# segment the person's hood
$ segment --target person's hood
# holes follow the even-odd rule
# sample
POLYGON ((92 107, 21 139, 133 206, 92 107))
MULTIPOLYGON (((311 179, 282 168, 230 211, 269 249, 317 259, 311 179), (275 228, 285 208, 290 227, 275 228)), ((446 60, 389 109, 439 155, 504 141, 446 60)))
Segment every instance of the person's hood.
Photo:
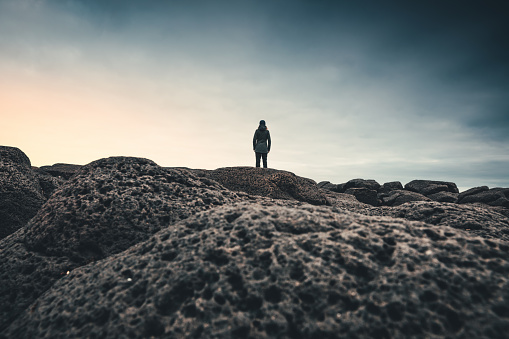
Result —
POLYGON ((267 130, 267 126, 263 125, 259 125, 258 130, 263 131, 267 130))

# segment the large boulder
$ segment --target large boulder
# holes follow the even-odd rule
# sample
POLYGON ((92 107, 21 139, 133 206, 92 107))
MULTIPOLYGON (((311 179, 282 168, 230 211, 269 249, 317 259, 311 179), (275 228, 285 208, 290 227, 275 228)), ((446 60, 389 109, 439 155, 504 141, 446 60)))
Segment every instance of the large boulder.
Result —
POLYGON ((493 188, 488 190, 483 190, 479 192, 462 196, 461 200, 457 202, 463 204, 470 203, 481 203, 486 204, 492 206, 501 206, 509 209, 509 188, 493 188))
POLYGON ((423 195, 419 193, 405 190, 394 190, 383 196, 381 200, 383 205, 390 206, 397 206, 408 202, 415 201, 429 201, 432 200, 423 195))
POLYGON ((36 167, 32 167, 34 175, 37 179, 42 190, 43 194, 46 199, 49 199, 51 196, 66 180, 61 177, 56 177, 36 167))
POLYGON ((455 183, 442 181, 422 180, 413 180, 405 185, 404 189, 411 191, 419 193, 426 196, 436 193, 440 192, 444 192, 459 193, 459 191, 455 183))
POLYGON ((378 193, 381 194, 388 194, 393 191, 396 190, 402 190, 404 189, 401 183, 402 182, 396 181, 392 182, 389 182, 385 183, 378 189, 378 193))
POLYGON ((188 171, 180 169, 164 169, 148 159, 124 157, 114 157, 95 161, 85 166, 55 192, 34 218, 23 229, 0 241, 0 326, 0 330, 58 279, 74 268, 125 250, 136 243, 146 240, 155 233, 173 223, 201 211, 247 199, 206 178, 199 178, 188 171))
POLYGON ((0 240, 26 224, 37 212, 45 201, 45 197, 37 179, 32 171, 29 158, 20 150, 14 147, 0 146, 0 240))
POLYGON ((379 183, 372 179, 353 179, 344 184, 344 190, 346 191, 347 189, 354 188, 365 188, 370 190, 374 190, 376 191, 381 187, 379 183))
POLYGON ((427 195, 427 197, 434 201, 440 202, 455 203, 457 202, 458 198, 458 193, 454 193, 445 191, 441 191, 439 192, 427 195))
POLYGON ((75 174, 79 171, 82 166, 83 165, 67 164, 62 163, 58 163, 50 166, 44 166, 40 167, 40 169, 46 172, 55 177, 61 178, 65 180, 69 179, 75 174))
POLYGON ((81 168, 43 207, 27 226, 25 233, 25 243, 28 249, 54 256, 72 256, 77 263, 82 263, 92 259, 96 260, 124 250, 136 243, 145 239, 171 223, 188 217, 198 211, 239 200, 239 196, 211 180, 197 177, 185 170, 163 168, 148 159, 124 157, 112 157, 93 162, 81 168))
POLYGON ((371 189, 365 188, 350 188, 345 191, 345 194, 349 194, 355 196, 357 200, 363 203, 368 204, 374 206, 378 206, 378 202, 377 191, 371 189))
POLYGON ((6 329, 2 335, 11 338, 77 338, 81 337, 114 338, 126 337, 205 338, 379 338, 432 337, 505 338, 509 327, 509 247, 506 241, 484 239, 454 228, 390 218, 364 216, 329 208, 306 205, 296 208, 244 203, 233 206, 225 206, 197 214, 162 230, 153 237, 122 253, 72 271, 61 279, 6 329))
POLYGON ((249 194, 278 199, 296 200, 309 203, 315 205, 330 205, 324 195, 317 188, 317 184, 313 180, 297 176, 290 172, 272 169, 248 167, 231 167, 227 168, 221 168, 206 172, 206 177, 215 180, 225 187, 231 190, 244 192, 249 194))
POLYGON ((484 192, 489 190, 488 186, 482 186, 478 187, 475 187, 459 193, 458 198, 458 203, 461 203, 462 199, 467 196, 472 195, 478 194, 479 193, 484 192))
POLYGON ((464 230, 487 239, 501 239, 509 242, 509 218, 493 208, 485 205, 479 204, 460 205, 451 203, 441 203, 433 201, 413 201, 394 207, 383 207, 367 209, 362 213, 370 215, 378 215, 389 216, 414 221, 421 221, 431 225, 446 226, 464 230))

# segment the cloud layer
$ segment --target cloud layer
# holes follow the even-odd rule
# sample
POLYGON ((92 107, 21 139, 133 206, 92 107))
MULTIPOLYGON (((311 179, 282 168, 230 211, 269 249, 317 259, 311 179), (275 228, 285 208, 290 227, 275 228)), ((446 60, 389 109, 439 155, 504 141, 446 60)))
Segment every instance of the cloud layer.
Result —
POLYGON ((424 3, 362 1, 358 2, 316 1, 72 1, 0 0, 0 110, 4 128, 1 143, 22 148, 37 166, 57 162, 84 163, 110 155, 132 155, 150 158, 162 165, 208 168, 254 164, 250 141, 259 120, 266 119, 274 142, 268 166, 291 171, 302 176, 339 183, 357 177, 376 179, 381 182, 399 180, 404 183, 416 178, 455 181, 462 189, 480 185, 509 187, 509 122, 509 46, 504 34, 509 28, 504 16, 509 6, 503 1, 428 1, 424 3))

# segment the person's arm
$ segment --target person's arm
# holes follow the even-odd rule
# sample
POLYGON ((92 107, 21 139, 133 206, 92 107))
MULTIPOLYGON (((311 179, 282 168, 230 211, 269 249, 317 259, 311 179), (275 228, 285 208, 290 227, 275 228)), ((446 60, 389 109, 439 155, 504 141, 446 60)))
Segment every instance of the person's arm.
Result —
POLYGON ((257 136, 257 132, 256 130, 253 138, 253 150, 255 150, 256 146, 257 136))
POLYGON ((268 147, 268 152, 270 152, 271 146, 271 140, 270 133, 271 132, 267 131, 268 133, 267 137, 268 147))

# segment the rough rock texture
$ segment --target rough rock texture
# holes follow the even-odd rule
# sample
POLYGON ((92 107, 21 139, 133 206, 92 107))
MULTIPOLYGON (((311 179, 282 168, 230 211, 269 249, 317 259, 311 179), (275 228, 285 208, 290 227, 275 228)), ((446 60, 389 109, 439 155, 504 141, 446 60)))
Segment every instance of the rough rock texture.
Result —
POLYGON ((459 203, 463 204, 468 203, 483 203, 492 206, 501 206, 509 209, 509 188, 492 188, 494 189, 485 190, 472 194, 467 195, 462 197, 459 203))
POLYGON ((49 166, 44 166, 40 167, 40 169, 46 172, 55 177, 58 177, 66 180, 71 178, 74 174, 78 172, 82 166, 83 165, 68 164, 59 163, 49 166))
POLYGON ((422 194, 423 195, 428 195, 444 191, 454 193, 460 193, 455 183, 449 182, 440 181, 424 180, 413 180, 405 185, 405 189, 422 194))
POLYGON ((5 337, 98 338, 141 337, 190 338, 383 338, 428 337, 505 338, 509 327, 509 247, 506 241, 483 239, 453 228, 391 218, 369 217, 329 208, 306 205, 295 208, 244 204, 221 207, 196 215, 162 230, 154 237, 120 254, 75 270, 60 280, 4 331, 5 337))
POLYGON ((26 224, 37 212, 45 200, 43 193, 38 180, 33 174, 29 158, 20 150, 14 147, 0 146, 0 240, 26 224))
POLYGON ((382 197, 382 201, 384 205, 391 206, 397 206, 408 202, 415 201, 429 201, 432 200, 419 193, 414 192, 405 190, 396 190, 389 192, 386 196, 382 197))
POLYGON ((378 189, 378 193, 383 194, 387 194, 395 190, 402 190, 404 189, 401 183, 402 182, 396 181, 392 182, 389 182, 385 183, 378 189))
POLYGON ((51 196, 66 180, 60 177, 56 177, 36 167, 32 167, 32 170, 35 176, 38 180, 44 196, 48 200, 51 196))
POLYGON ((296 176, 295 174, 289 172, 271 169, 247 167, 232 167, 228 168, 222 168, 206 172, 207 177, 218 182, 227 188, 234 191, 240 191, 255 195, 278 199, 285 199, 303 201, 315 205, 327 205, 328 201, 321 192, 317 190, 316 184, 313 180, 296 176))
POLYGON ((475 187, 467 190, 463 192, 459 193, 458 198, 458 203, 461 203, 461 200, 465 197, 469 195, 473 195, 479 193, 490 190, 489 189, 488 186, 482 186, 478 187, 475 187))
POLYGON ((221 205, 247 199, 206 178, 198 178, 186 170, 164 169, 148 159, 119 157, 97 160, 84 167, 60 188, 25 227, 0 243, 0 331, 18 313, 30 304, 65 271, 124 250, 137 243, 146 239, 161 229, 178 220, 186 218, 194 213, 221 205))
POLYGON ((358 201, 367 204, 374 206, 378 206, 378 202, 377 191, 371 189, 365 188, 349 188, 343 193, 348 194, 355 196, 358 201))
POLYGON ((113 157, 93 162, 80 169, 43 207, 27 226, 25 233, 25 243, 28 249, 56 256, 71 256, 76 262, 81 263, 91 259, 99 259, 121 251, 146 238, 171 223, 188 217, 198 211, 239 200, 239 196, 207 178, 198 178, 186 170, 164 169, 148 159, 121 157, 113 157))
POLYGON ((460 205, 449 203, 440 203, 433 201, 414 201, 394 207, 386 207, 372 208, 361 212, 369 215, 388 216, 398 218, 402 218, 407 220, 422 221, 431 225, 446 226, 468 231, 469 233, 489 239, 500 239, 509 241, 509 218, 486 205, 479 204, 475 205, 460 205))

